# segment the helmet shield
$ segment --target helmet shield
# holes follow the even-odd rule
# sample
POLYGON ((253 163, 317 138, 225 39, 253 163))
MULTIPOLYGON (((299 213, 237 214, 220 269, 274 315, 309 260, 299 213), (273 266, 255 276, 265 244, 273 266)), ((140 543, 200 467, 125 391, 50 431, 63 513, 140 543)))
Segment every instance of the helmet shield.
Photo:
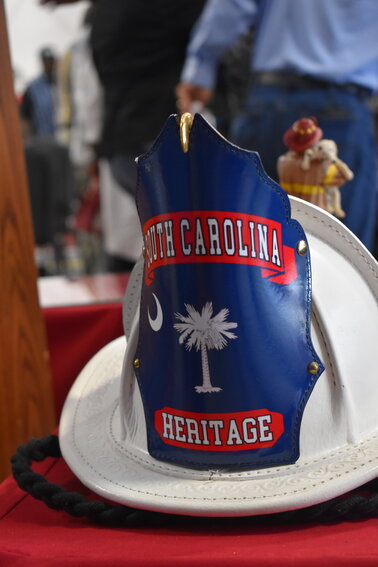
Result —
POLYGON ((313 347, 310 334, 311 294, 311 269, 306 237, 299 223, 290 218, 290 203, 284 191, 265 175, 258 154, 239 149, 226 141, 201 116, 196 115, 191 129, 189 150, 185 154, 181 147, 177 121, 172 115, 150 152, 138 159, 139 176, 137 194, 137 203, 146 249, 144 279, 141 298, 139 338, 135 356, 137 360, 136 374, 145 412, 149 452, 155 458, 195 468, 219 467, 228 468, 252 467, 295 462, 299 453, 299 435, 302 414, 313 387, 322 370, 322 364, 313 347))

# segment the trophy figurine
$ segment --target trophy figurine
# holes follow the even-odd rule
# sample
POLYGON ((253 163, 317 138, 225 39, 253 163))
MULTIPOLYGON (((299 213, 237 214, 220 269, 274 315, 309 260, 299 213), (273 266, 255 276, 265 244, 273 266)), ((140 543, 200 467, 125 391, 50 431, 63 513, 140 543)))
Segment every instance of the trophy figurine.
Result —
POLYGON ((289 194, 303 199, 317 205, 340 218, 345 218, 345 212, 342 208, 339 188, 354 177, 353 173, 347 165, 337 157, 337 144, 332 140, 324 139, 322 130, 314 118, 302 118, 294 123, 284 134, 284 142, 289 150, 279 158, 277 165, 280 185, 289 194))

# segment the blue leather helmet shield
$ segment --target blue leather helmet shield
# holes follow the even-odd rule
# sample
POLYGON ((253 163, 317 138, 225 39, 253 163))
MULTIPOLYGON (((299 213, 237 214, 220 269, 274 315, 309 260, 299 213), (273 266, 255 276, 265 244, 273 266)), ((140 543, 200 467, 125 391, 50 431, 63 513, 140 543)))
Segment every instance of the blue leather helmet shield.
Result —
POLYGON ((305 246, 306 237, 300 224, 290 218, 290 203, 284 191, 264 173, 258 154, 232 146, 200 116, 196 114, 190 134, 189 152, 183 153, 177 119, 171 116, 150 151, 138 159, 137 203, 146 249, 144 278, 140 308, 140 327, 135 369, 144 407, 149 451, 156 459, 196 468, 220 467, 224 468, 259 467, 295 462, 299 455, 299 432, 304 408, 323 366, 313 347, 310 336, 311 290, 310 258, 305 246), (297 252, 300 245, 305 253, 297 252))

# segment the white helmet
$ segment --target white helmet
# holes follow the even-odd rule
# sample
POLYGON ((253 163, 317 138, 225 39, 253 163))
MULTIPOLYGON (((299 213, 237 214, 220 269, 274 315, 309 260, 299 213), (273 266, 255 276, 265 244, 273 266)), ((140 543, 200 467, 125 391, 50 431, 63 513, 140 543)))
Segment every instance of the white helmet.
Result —
POLYGON ((128 284, 124 306, 124 336, 104 347, 87 365, 74 383, 65 404, 60 423, 60 443, 63 457, 83 483, 106 498, 142 509, 202 516, 240 516, 294 510, 334 498, 376 477, 378 464, 378 379, 374 358, 378 342, 378 264, 367 250, 343 224, 326 212, 302 200, 290 198, 263 172, 258 156, 229 144, 197 114, 190 135, 189 152, 182 152, 177 122, 172 116, 149 153, 139 158, 138 208, 147 249, 134 268, 128 284))

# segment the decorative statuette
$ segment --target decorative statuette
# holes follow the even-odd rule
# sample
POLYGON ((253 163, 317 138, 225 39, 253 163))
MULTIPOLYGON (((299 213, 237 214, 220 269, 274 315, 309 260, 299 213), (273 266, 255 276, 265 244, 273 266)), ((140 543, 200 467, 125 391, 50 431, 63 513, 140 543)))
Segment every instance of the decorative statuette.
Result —
POLYGON ((314 118, 304 118, 295 122, 286 132, 284 136, 284 143, 290 150, 280 157, 277 165, 280 184, 288 194, 301 198, 317 205, 340 218, 345 218, 345 212, 342 208, 339 188, 354 177, 353 173, 345 163, 338 158, 337 145, 333 140, 323 139, 323 132, 314 118))

